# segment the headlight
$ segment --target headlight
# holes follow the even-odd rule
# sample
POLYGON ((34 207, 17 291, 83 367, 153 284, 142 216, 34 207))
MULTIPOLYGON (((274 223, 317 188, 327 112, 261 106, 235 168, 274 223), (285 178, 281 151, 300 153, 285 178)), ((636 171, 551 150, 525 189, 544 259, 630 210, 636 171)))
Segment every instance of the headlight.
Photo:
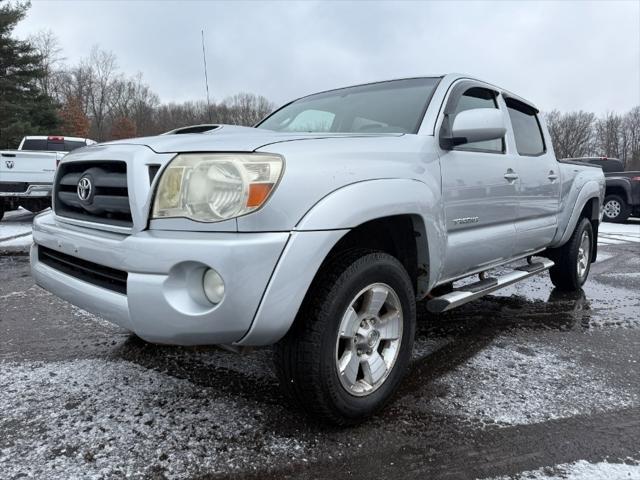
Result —
POLYGON ((280 178, 283 168, 283 157, 271 154, 201 154, 181 154, 174 158, 164 171, 157 187, 152 214, 153 218, 184 217, 199 221, 214 222, 234 218, 248 213, 257 209, 264 204, 280 178))

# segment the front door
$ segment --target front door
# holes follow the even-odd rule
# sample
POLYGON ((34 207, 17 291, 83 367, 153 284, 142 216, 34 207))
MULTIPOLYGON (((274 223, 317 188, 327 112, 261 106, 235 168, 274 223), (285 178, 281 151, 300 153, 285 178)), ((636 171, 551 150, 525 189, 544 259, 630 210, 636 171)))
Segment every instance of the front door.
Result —
MULTIPOLYGON (((518 202, 517 195, 517 158, 506 154, 505 138, 489 141, 464 144, 442 152, 441 159, 442 188, 447 230, 447 247, 444 261, 443 278, 447 280, 462 276, 466 273, 507 260, 513 256, 515 243, 515 221, 518 202)), ((464 110, 479 108, 499 108, 499 93, 489 88, 470 86, 455 97, 450 98, 445 111, 451 125, 456 114, 464 110)))

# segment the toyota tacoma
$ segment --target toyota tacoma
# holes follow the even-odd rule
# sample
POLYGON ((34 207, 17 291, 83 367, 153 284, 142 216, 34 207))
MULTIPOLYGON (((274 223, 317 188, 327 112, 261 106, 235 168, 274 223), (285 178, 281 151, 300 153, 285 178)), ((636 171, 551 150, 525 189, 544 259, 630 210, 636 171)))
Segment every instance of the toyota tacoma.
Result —
POLYGON ((272 345, 277 373, 284 391, 310 414, 338 424, 355 424, 380 410, 396 392, 411 358, 416 319, 416 301, 424 301, 429 312, 443 312, 531 276, 549 271, 551 282, 560 290, 580 290, 595 259, 605 182, 601 168, 559 163, 539 111, 531 102, 492 84, 457 74, 380 82, 327 91, 301 98, 278 109, 255 127, 216 125, 175 130, 167 135, 97 144, 72 152, 61 161, 53 186, 53 210, 35 217, 31 257, 32 273, 39 286, 152 342, 182 345, 216 344, 235 349, 272 345))

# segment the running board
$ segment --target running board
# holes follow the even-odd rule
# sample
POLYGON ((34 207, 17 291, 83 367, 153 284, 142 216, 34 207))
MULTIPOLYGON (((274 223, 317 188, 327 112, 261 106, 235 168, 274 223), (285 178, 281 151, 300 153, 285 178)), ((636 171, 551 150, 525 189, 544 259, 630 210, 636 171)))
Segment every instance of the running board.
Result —
POLYGON ((501 288, 505 287, 547 270, 553 266, 554 262, 548 259, 544 258, 534 262, 518 267, 511 272, 499 277, 483 279, 478 282, 463 286, 451 292, 432 299, 427 302, 427 309, 433 313, 439 313, 444 312, 481 297, 501 288))

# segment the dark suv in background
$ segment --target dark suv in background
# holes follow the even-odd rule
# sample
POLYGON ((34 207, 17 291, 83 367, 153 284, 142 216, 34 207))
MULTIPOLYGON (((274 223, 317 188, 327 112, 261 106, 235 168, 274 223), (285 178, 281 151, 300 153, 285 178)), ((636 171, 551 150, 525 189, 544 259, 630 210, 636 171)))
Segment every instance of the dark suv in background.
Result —
POLYGON ((595 165, 600 166, 605 174, 606 186, 606 194, 603 206, 603 219, 607 221, 621 223, 625 222, 629 216, 640 217, 640 171, 624 171, 624 165, 622 161, 614 158, 600 157, 565 158, 563 161, 595 165))

